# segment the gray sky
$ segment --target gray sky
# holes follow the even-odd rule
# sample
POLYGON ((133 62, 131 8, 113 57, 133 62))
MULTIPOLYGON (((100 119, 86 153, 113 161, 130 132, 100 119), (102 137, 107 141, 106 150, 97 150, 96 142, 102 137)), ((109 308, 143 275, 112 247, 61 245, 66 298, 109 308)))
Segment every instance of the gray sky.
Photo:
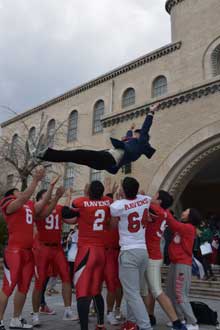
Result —
MULTIPOLYGON (((116 67, 147 53, 170 42, 170 30, 169 15, 164 11, 165 0, 0 0, 0 105, 8 106, 18 112, 26 110, 56 96, 116 67)), ((4 109, 0 107, 0 122, 13 116, 4 109)))

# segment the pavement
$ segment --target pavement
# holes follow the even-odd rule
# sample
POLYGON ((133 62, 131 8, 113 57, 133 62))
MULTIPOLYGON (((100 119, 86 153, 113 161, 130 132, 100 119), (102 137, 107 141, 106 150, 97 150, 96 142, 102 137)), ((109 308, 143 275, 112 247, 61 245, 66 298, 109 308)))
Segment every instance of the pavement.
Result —
MULTIPOLYGON (((76 321, 62 321, 63 311, 63 303, 61 295, 57 294, 58 295, 47 296, 46 299, 48 305, 56 311, 56 315, 51 316, 43 315, 41 317, 42 325, 40 329, 45 330, 71 330, 73 329, 80 330, 79 323, 76 321)), ((168 320, 164 313, 161 309, 157 304, 155 313, 157 320, 157 326, 154 327, 154 330, 163 330, 167 329, 166 324, 168 320)), ((199 298, 193 299, 193 296, 190 301, 202 301, 208 304, 210 308, 217 311, 220 319, 220 300, 215 300, 197 299, 199 298)), ((31 323, 31 317, 30 312, 32 311, 31 302, 31 291, 30 289, 24 309, 23 313, 23 317, 27 319, 27 321, 31 323)), ((5 324, 7 328, 10 319, 12 315, 13 307, 12 303, 13 299, 11 298, 8 305, 5 316, 5 324)), ((90 318, 89 329, 94 330, 96 325, 96 320, 95 316, 90 318)), ((216 327, 208 326, 204 326, 200 325, 200 330, 214 330, 216 327)), ((118 326, 111 326, 107 324, 107 330, 117 330, 121 328, 118 326)), ((76 302, 75 295, 73 295, 73 309, 76 313, 76 302)), ((61 287, 59 282, 57 288, 61 293, 61 287)), ((122 309, 125 314, 124 304, 122 304, 122 309)), ((105 297, 105 289, 103 294, 105 297)))

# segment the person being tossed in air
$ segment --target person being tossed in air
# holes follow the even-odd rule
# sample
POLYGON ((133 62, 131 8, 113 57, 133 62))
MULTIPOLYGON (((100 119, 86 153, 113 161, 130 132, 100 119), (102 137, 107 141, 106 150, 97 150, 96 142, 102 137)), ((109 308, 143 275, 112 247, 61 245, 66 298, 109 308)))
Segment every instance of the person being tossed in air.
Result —
POLYGON ((149 133, 153 120, 154 112, 158 110, 160 105, 154 103, 150 108, 141 129, 133 131, 134 126, 128 131, 126 136, 122 141, 114 138, 110 138, 113 148, 106 150, 90 150, 80 149, 65 151, 67 150, 57 150, 50 148, 48 148, 35 153, 38 158, 45 161, 56 162, 72 162, 77 164, 84 165, 97 170, 105 170, 112 174, 116 174, 121 167, 137 160, 143 155, 150 159, 156 151, 149 143, 150 138, 149 133))

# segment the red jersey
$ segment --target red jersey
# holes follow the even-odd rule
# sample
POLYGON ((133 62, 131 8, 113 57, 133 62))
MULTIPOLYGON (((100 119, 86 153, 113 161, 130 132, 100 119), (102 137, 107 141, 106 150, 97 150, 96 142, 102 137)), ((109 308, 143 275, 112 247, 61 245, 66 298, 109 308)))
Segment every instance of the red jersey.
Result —
POLYGON ((153 204, 153 202, 150 206, 149 213, 150 211, 150 217, 152 221, 147 223, 146 236, 146 242, 149 255, 150 259, 156 260, 160 260, 164 258, 161 252, 161 248, 160 244, 165 230, 167 226, 166 221, 167 217, 167 213, 164 209, 159 206, 161 205, 153 204))
POLYGON ((79 210, 80 216, 78 217, 79 233, 78 246, 103 246, 104 248, 103 234, 106 227, 106 223, 110 216, 110 204, 112 203, 112 199, 106 196, 105 196, 100 200, 90 200, 89 198, 85 197, 78 198, 73 201, 73 207, 78 208, 79 210))
POLYGON ((104 230, 103 235, 104 244, 105 248, 109 248, 118 249, 120 248, 119 243, 119 235, 118 228, 114 228, 112 229, 104 230))
POLYGON ((169 254, 170 259, 172 263, 177 264, 181 264, 192 265, 192 257, 193 251, 194 241, 196 237, 196 229, 192 224, 188 223, 183 223, 179 222, 173 217, 169 211, 168 210, 167 224, 174 234, 174 237, 168 248, 169 254))
POLYGON ((38 240, 42 242, 51 243, 61 244, 62 226, 62 210, 63 206, 59 205, 57 205, 50 215, 47 217, 43 219, 38 219, 36 220, 36 224, 38 232, 38 240))
POLYGON ((6 213, 7 208, 16 198, 12 195, 5 197, 2 201, 1 199, 0 207, 7 225, 9 238, 8 242, 8 246, 12 248, 16 248, 27 249, 32 248, 33 240, 33 227, 34 205, 34 201, 28 201, 18 210, 11 214, 6 213))

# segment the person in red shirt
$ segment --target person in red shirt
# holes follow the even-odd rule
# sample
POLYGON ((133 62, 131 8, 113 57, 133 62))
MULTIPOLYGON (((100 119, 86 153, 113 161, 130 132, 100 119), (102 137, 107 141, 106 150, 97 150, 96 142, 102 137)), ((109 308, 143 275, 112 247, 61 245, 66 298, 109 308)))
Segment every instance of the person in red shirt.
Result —
MULTIPOLYGON (((33 309, 33 326, 40 326, 39 313, 41 293, 48 275, 48 271, 49 267, 55 268, 62 281, 63 290, 62 291, 65 308, 63 320, 75 320, 76 318, 73 314, 71 307, 72 298, 71 281, 69 273, 69 267, 61 244, 62 224, 64 222, 70 224, 74 223, 75 221, 68 218, 74 218, 78 213, 64 206, 57 204, 64 192, 63 186, 57 189, 55 196, 45 208, 41 214, 36 218, 36 222, 38 243, 37 247, 34 251, 35 261, 35 286, 32 297, 33 309)), ((47 192, 45 190, 41 190, 37 195, 36 200, 42 200, 47 192)))
POLYGON ((78 238, 78 251, 75 262, 74 269, 74 282, 76 290, 77 306, 80 320, 81 330, 88 330, 88 320, 89 308, 92 298, 93 298, 97 312, 98 322, 97 329, 104 329, 104 301, 101 293, 104 274, 105 260, 105 249, 103 239, 103 234, 106 227, 107 221, 110 217, 110 205, 112 201, 111 197, 104 196, 104 185, 99 181, 93 181, 88 188, 88 197, 83 197, 73 200, 73 206, 79 209, 80 216, 78 218, 79 235, 78 238))
MULTIPOLYGON (((116 299, 116 295, 117 291, 121 290, 121 284, 119 278, 119 272, 118 259, 120 250, 119 241, 119 237, 118 228, 108 228, 104 233, 103 237, 105 249, 106 257, 106 261, 104 273, 104 280, 106 284, 107 288, 107 295, 106 299, 107 303, 107 321, 112 325, 116 325, 120 323, 115 317, 113 310, 116 299)), ((120 305, 115 307, 120 309, 120 305)))
POLYGON ((181 222, 178 222, 168 210, 167 223, 174 235, 173 239, 169 246, 169 256, 171 263, 168 274, 167 293, 176 309, 177 315, 181 318, 186 320, 188 330, 198 330, 199 328, 197 321, 192 310, 189 300, 189 292, 191 284, 192 265, 193 247, 196 236, 196 228, 200 225, 202 218, 199 212, 193 208, 189 208, 182 213, 181 218, 181 222))
POLYGON ((14 303, 14 315, 10 323, 10 328, 23 329, 33 328, 22 319, 21 315, 34 270, 34 262, 32 253, 33 235, 33 219, 36 214, 40 213, 43 208, 48 201, 49 193, 51 193, 53 186, 50 187, 50 190, 45 199, 37 203, 30 201, 30 198, 34 192, 39 182, 43 177, 45 173, 44 169, 40 168, 34 174, 32 182, 25 191, 19 193, 18 189, 14 188, 5 193, 5 197, 1 200, 0 205, 1 211, 5 220, 7 223, 9 239, 8 240, 8 245, 4 254, 4 275, 2 289, 0 293, 0 329, 5 330, 3 319, 4 313, 7 306, 8 300, 17 285, 17 290, 15 294, 14 303))
POLYGON ((186 330, 186 327, 181 322, 178 318, 174 308, 170 300, 167 295, 163 291, 161 281, 161 269, 163 262, 163 254, 161 250, 162 241, 164 232, 167 226, 167 210, 172 206, 173 200, 172 196, 167 192, 163 190, 159 190, 156 194, 152 199, 149 211, 149 218, 147 223, 146 234, 146 241, 149 257, 148 265, 146 273, 150 291, 146 299, 148 311, 152 327, 156 322, 154 315, 154 307, 155 299, 157 300, 162 308, 171 320, 172 329, 177 330, 186 330))

